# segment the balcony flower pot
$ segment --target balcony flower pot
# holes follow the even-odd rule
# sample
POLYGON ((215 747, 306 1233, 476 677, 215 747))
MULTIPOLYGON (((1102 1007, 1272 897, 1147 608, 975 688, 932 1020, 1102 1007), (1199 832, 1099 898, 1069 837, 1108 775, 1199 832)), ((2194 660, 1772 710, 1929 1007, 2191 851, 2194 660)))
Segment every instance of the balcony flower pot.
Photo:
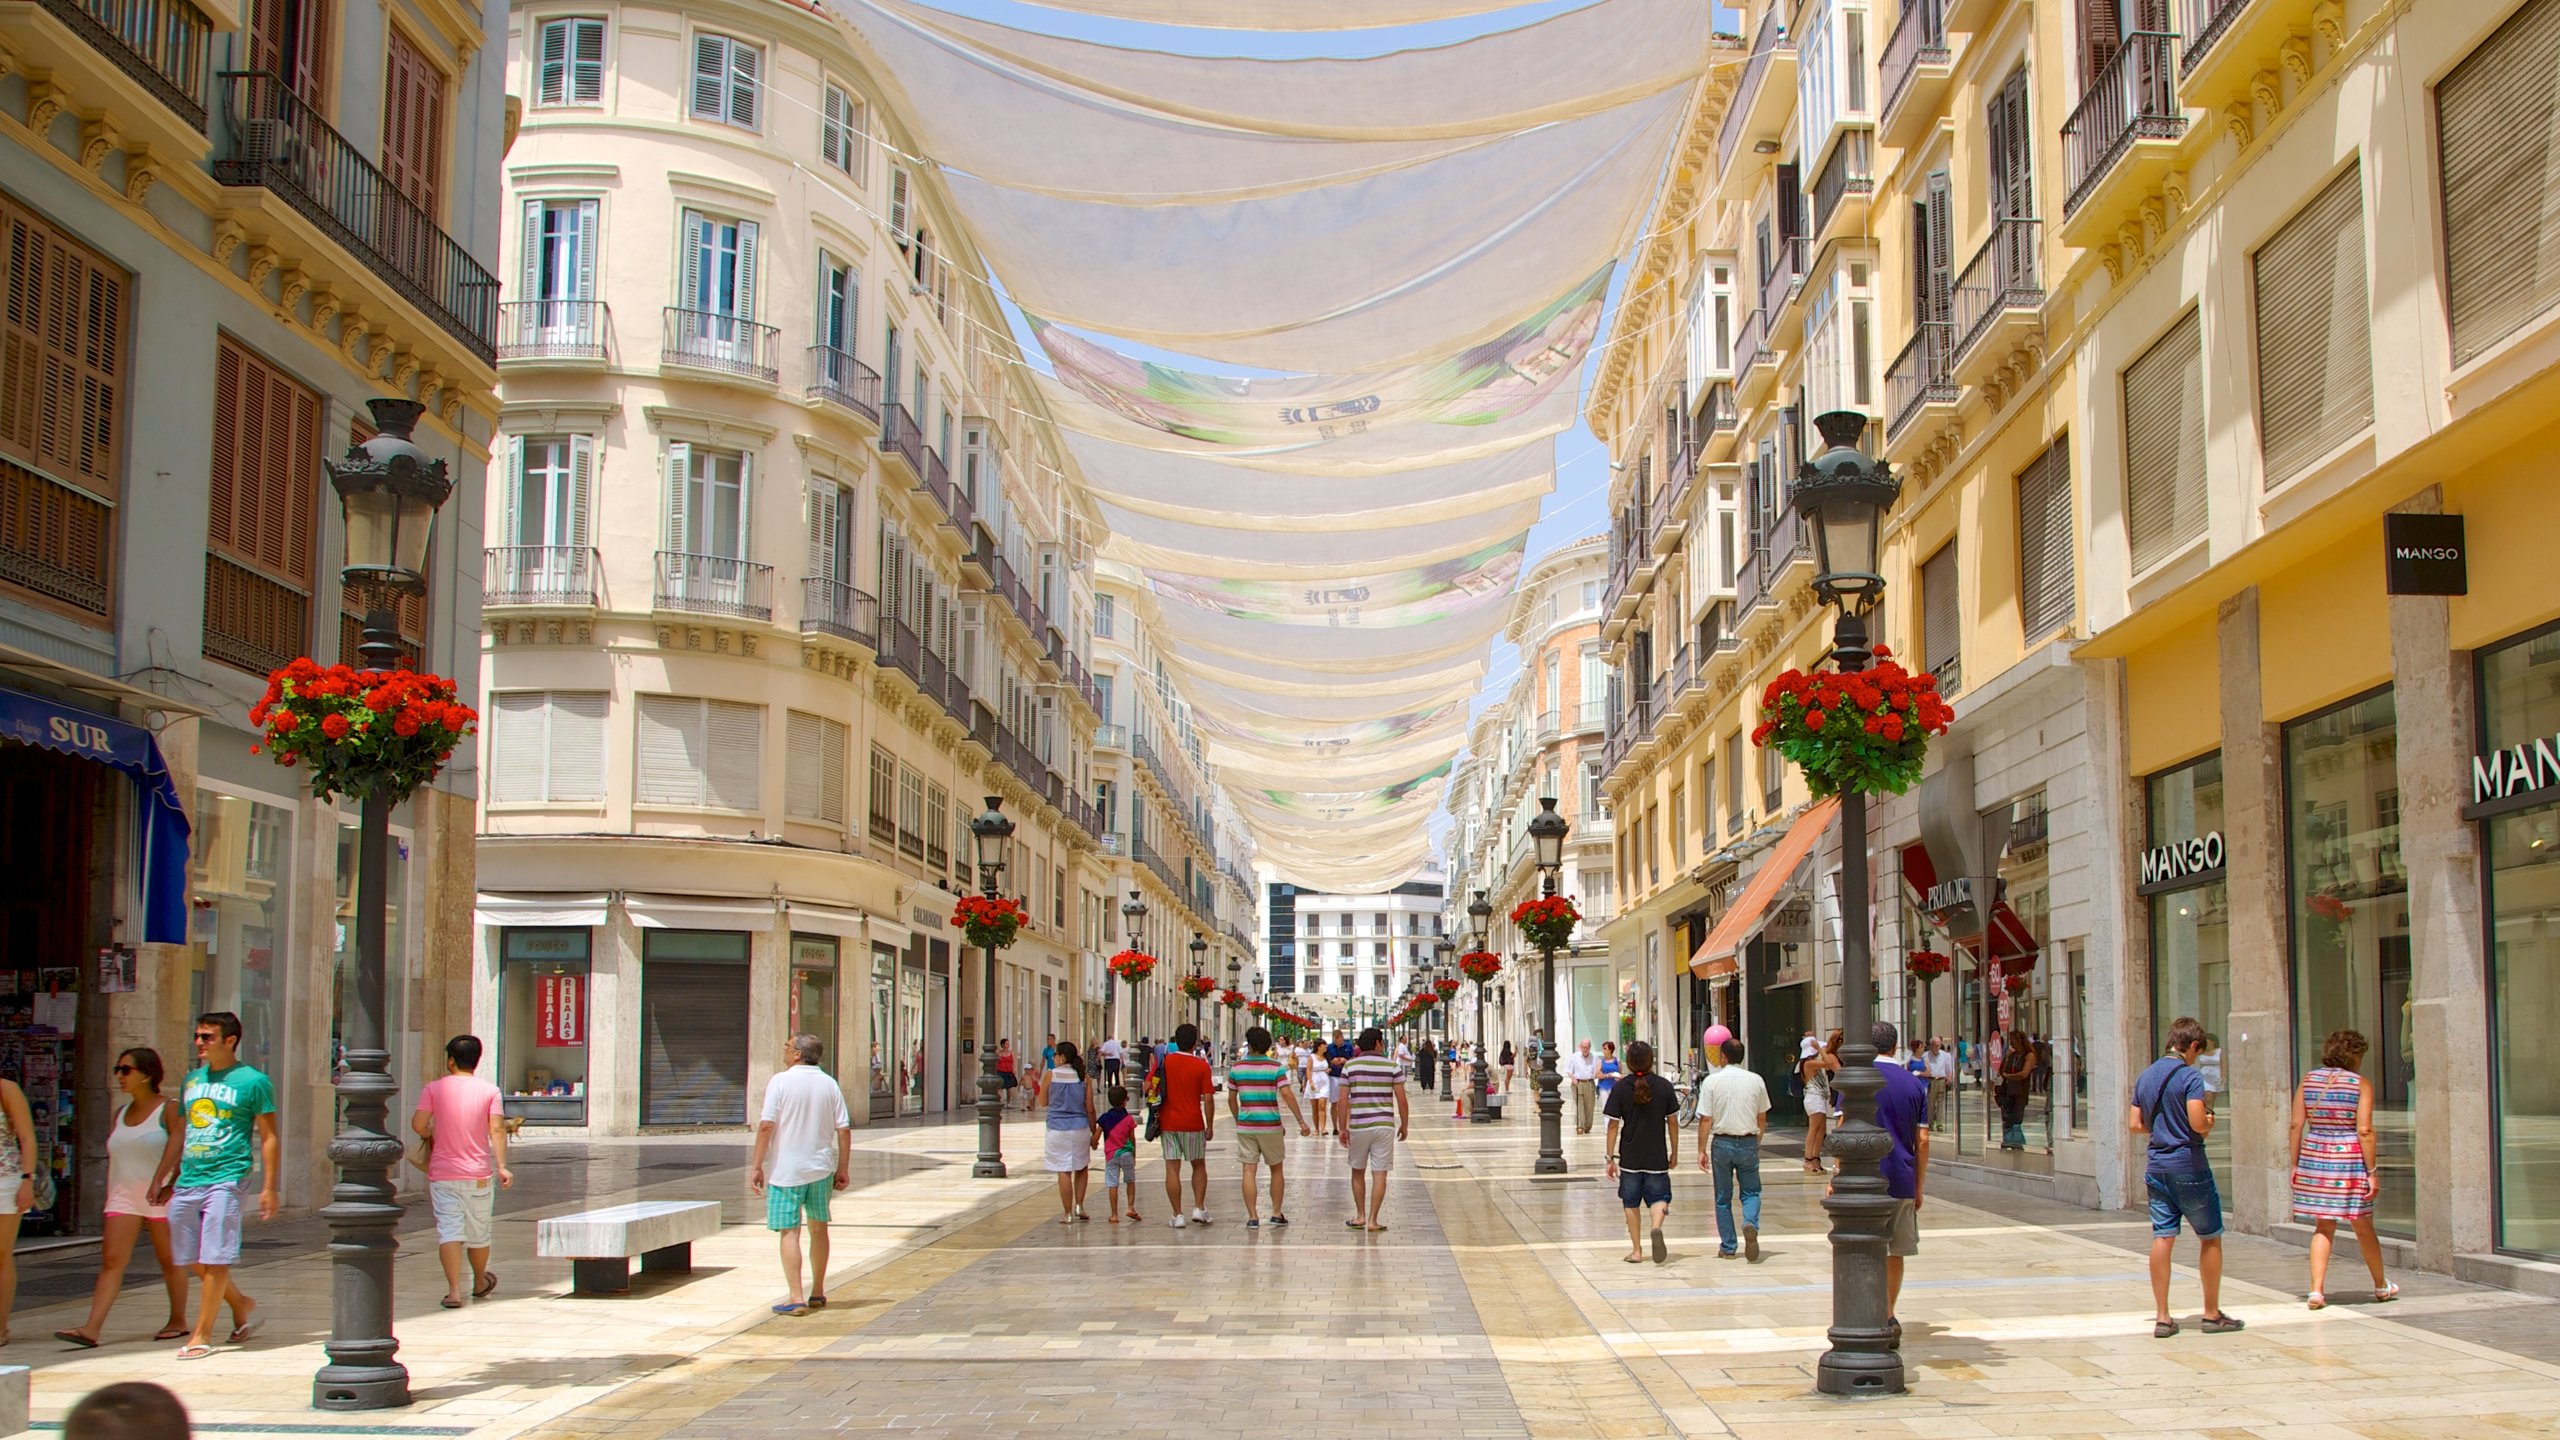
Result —
POLYGON ((1857 672, 1787 670, 1764 688, 1753 743, 1775 749, 1804 772, 1809 789, 1818 799, 1848 792, 1903 794, 1921 778, 1929 735, 1945 733, 1954 716, 1930 673, 1910 673, 1892 659, 1887 647, 1877 646, 1873 666, 1857 672))

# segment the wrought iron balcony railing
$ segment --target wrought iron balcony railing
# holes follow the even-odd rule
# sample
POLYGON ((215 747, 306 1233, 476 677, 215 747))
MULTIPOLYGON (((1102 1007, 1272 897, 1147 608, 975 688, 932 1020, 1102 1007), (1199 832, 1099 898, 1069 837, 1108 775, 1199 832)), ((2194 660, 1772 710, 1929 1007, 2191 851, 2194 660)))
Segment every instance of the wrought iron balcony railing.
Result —
POLYGON ((826 634, 877 650, 879 643, 879 625, 876 598, 846 582, 822 577, 804 578, 801 628, 804 634, 826 634))
POLYGON ((2184 37, 2180 66, 2182 77, 2192 71, 2200 58, 2209 52, 2241 12, 2247 9, 2252 0, 2181 0, 2181 30, 2184 37))
POLYGON ((655 609, 762 620, 771 619, 773 567, 737 558, 662 550, 656 553, 655 609))
POLYGON ((905 464, 911 475, 921 479, 925 473, 923 432, 915 416, 903 405, 893 400, 885 400, 881 407, 881 430, 878 444, 883 454, 896 457, 905 464))
POLYGON ((1885 372, 1890 433, 1899 434, 1928 404, 1952 404, 1958 399, 1958 389, 1950 374, 1955 328, 1950 321, 1927 321, 1915 326, 1915 334, 1885 372))
POLYGON ((499 307, 498 358, 503 361, 543 360, 601 360, 606 358, 607 311, 604 302, 592 300, 534 300, 502 303, 499 307))
POLYGON ((1775 52, 1794 48, 1794 39, 1784 31, 1787 6, 1773 3, 1767 7, 1753 40, 1750 55, 1718 131, 1719 170, 1730 169, 1741 135, 1750 128, 1748 118, 1775 52))
POLYGON ((2178 139, 2184 132, 2187 121, 2177 101, 2173 59, 2178 36, 2164 32, 2141 31, 2126 35, 2121 46, 2090 86, 2063 127, 2070 185, 2065 202, 2065 216, 2077 210, 2116 161, 2139 139, 2178 139))
POLYGON ((1884 101, 1881 113, 1890 115, 1905 92, 1916 69, 1923 64, 1949 65, 1952 59, 1944 19, 1944 0, 1904 0, 1899 17, 1889 36, 1880 61, 1880 75, 1884 101))
POLYGON ((2040 222, 2029 217, 1995 218, 1991 234, 1958 276, 1952 293, 1956 356, 1968 351, 2002 310, 2040 308, 2045 297, 2039 281, 2037 246, 2040 222))
POLYGON ((847 352, 832 346, 820 344, 808 347, 811 377, 806 394, 810 397, 848 408, 875 424, 881 420, 882 380, 879 374, 847 352))
POLYGON ((720 312, 669 306, 665 308, 661 363, 711 371, 769 384, 779 380, 779 328, 720 312))
POLYGON ((1816 177, 1811 193, 1811 232, 1822 235, 1845 199, 1871 195, 1874 185, 1872 161, 1873 135, 1867 130, 1851 130, 1841 135, 1816 177))
POLYGON ((522 607, 586 607, 595 605, 596 552, 585 546, 518 546, 488 547, 484 559, 483 608, 522 607))
POLYGON ((197 132, 207 129, 208 58, 213 27, 188 0, 39 0, 42 6, 135 80, 197 132))

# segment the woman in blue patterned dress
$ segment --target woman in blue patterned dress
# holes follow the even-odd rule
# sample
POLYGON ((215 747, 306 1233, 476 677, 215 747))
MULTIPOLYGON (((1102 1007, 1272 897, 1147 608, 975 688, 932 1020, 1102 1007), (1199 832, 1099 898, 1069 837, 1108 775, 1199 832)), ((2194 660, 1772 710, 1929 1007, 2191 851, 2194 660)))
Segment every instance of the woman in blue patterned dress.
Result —
POLYGON ((2383 1253, 2373 1222, 2375 1200, 2373 1092, 2359 1071, 2369 1042, 2356 1030, 2340 1029, 2325 1037, 2320 1065, 2305 1074, 2294 1096, 2291 1121, 2293 1215, 2315 1226, 2309 1249, 2309 1309, 2325 1308, 2324 1284, 2339 1220, 2350 1224, 2373 1280, 2376 1304, 2397 1298, 2399 1287, 2385 1279, 2383 1253))

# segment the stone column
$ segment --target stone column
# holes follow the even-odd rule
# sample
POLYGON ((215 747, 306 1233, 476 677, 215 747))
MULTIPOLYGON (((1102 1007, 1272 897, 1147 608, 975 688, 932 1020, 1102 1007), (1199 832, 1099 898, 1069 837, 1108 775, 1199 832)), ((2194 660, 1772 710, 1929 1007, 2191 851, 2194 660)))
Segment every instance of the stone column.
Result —
POLYGON ((2152 1055, 2149 905, 2134 893, 2137 856, 2147 834, 2147 796, 2129 769, 2125 716, 2124 666, 2121 660, 2088 661, 2084 709, 2088 749, 2089 817, 2085 839, 2092 866, 2088 877, 2089 919, 2084 965, 2089 982, 2087 1029, 2081 1050, 2089 1071, 2089 1121, 2095 1148, 2095 1179, 2101 1209, 2120 1209, 2140 1199, 2145 1153, 2121 1122, 2135 1076, 2152 1055))
POLYGON ((2259 666, 2259 595, 2253 586, 2221 602, 2218 612, 2220 699, 2230 904, 2231 1006, 2225 1043, 2226 1105, 2220 1123, 2231 1128, 2234 1194, 2224 1197, 2235 1224, 2244 1232, 2262 1234, 2290 1216, 2290 1168, 2286 1145, 2292 1079, 2290 957, 2287 928, 2283 768, 2279 728, 2265 721, 2259 666))
MULTIPOLYGON (((2401 854, 2407 877, 2412 949, 2411 1014, 2415 1080, 2416 1229, 2420 1265, 2450 1272, 2456 1255, 2489 1250, 2493 1237, 2491 1074, 2482 884, 2476 826, 2462 819, 2475 729, 2471 655, 2451 648, 2446 597, 2396 596, 2389 600, 2398 737, 2401 854)), ((2393 508, 2401 512, 2440 513, 2441 492, 2433 486, 2393 508)))

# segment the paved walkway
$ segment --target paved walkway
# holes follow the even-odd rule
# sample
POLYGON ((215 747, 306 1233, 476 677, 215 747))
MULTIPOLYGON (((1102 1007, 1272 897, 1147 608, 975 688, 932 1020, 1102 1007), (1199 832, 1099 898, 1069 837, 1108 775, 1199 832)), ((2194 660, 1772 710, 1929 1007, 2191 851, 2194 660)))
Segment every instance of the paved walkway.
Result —
MULTIPOLYGON (((1244 1230, 1228 1143, 1213 1146, 1210 1229, 1166 1227, 1159 1166, 1142 1173, 1148 1224, 1061 1226, 1046 1176, 969 1180, 966 1125, 860 1132, 856 1196, 839 1203, 830 1309, 776 1319, 772 1243, 740 1182, 740 1136, 522 1146, 524 1178, 499 1223, 500 1295, 460 1313, 434 1308, 442 1285, 426 1235, 403 1238, 400 1331, 420 1403, 389 1415, 323 1416, 305 1408, 326 1325, 327 1263, 307 1222, 266 1232, 285 1247, 243 1275, 276 1320, 258 1344, 183 1368, 141 1337, 157 1324, 158 1289, 127 1293, 102 1351, 56 1354, 44 1337, 79 1314, 55 1287, 83 1260, 32 1266, 5 1361, 35 1364, 39 1422, 106 1380, 151 1377, 177 1386, 212 1434, 440 1434, 482 1440, 640 1440, 823 1431, 995 1437, 1044 1431, 1187 1437, 1344 1430, 1383 1436, 1726 1436, 1800 1440, 1806 1428, 1855 1423, 1863 1436, 2444 1437, 2560 1434, 2560 1303, 2417 1275, 2398 1305, 2302 1309, 2299 1250, 2235 1237, 2225 1306, 2251 1323, 2243 1334, 2150 1339, 2143 1223, 1951 1184, 1934 1188, 1903 1304, 1911 1394, 1837 1402, 1810 1389, 1830 1304, 1820 1187, 1772 1144, 1762 1265, 1715 1259, 1710 1190, 1693 1169, 1679 1179, 1671 1265, 1628 1265, 1615 1193, 1599 1180, 1599 1136, 1568 1136, 1572 1180, 1530 1181, 1532 1126, 1458 1127, 1433 1105, 1399 1159, 1383 1237, 1346 1232, 1347 1186, 1337 1146, 1292 1141, 1291 1228, 1244 1230), (568 1300, 564 1264, 529 1257, 537 1216, 637 1196, 722 1199, 729 1228, 699 1247, 692 1276, 641 1278, 627 1300, 568 1300)), ((2192 1273, 2180 1272, 2180 1311, 2199 1311, 2192 1273)))

